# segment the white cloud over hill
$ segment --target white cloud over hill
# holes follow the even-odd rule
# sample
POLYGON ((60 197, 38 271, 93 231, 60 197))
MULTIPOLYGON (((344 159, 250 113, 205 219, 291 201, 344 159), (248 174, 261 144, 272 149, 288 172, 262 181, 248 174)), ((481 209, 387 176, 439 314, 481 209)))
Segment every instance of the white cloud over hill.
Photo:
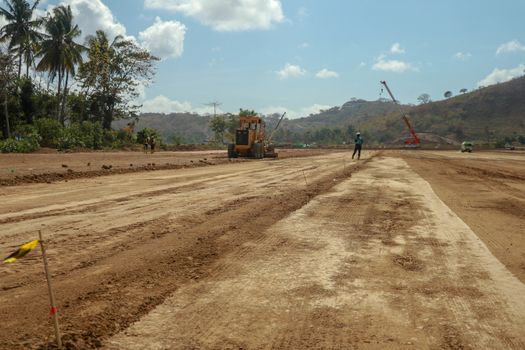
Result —
POLYGON ((478 83, 478 87, 485 86, 493 85, 494 84, 506 82, 510 80, 524 75, 525 73, 525 64, 521 64, 516 67, 508 69, 500 69, 496 68, 488 75, 482 80, 478 83))

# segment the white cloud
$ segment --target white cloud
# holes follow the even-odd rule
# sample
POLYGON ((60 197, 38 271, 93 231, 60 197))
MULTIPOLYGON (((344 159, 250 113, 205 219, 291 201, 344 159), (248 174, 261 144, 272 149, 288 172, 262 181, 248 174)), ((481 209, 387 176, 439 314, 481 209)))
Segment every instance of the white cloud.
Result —
POLYGON ((304 76, 306 74, 306 70, 297 65, 294 65, 287 63, 284 68, 279 71, 277 71, 278 76, 282 79, 286 79, 288 78, 304 76))
POLYGON ((366 62, 362 62, 364 61, 360 62, 359 67, 360 68, 362 68, 366 66, 367 65, 366 62))
MULTIPOLYGON (((186 112, 191 113, 197 113, 201 115, 206 115, 213 114, 213 107, 206 106, 200 107, 193 107, 191 103, 186 101, 172 100, 162 94, 151 99, 142 102, 142 113, 163 113, 167 114, 174 113, 182 113, 186 112)), ((216 113, 224 113, 219 107, 216 113)))
POLYGON ((309 17, 309 15, 308 10, 304 7, 300 7, 297 12, 298 19, 302 21, 309 17))
POLYGON ((286 117, 290 119, 294 119, 308 116, 311 114, 317 114, 322 110, 326 110, 332 108, 332 106, 318 104, 315 104, 296 110, 281 106, 271 106, 265 107, 260 109, 259 112, 264 115, 268 115, 276 113, 279 114, 286 112, 286 117))
POLYGON ((331 71, 325 68, 326 69, 323 69, 316 74, 316 77, 321 79, 338 78, 339 76, 339 74, 337 72, 333 71, 331 71))
POLYGON ((183 47, 186 28, 182 23, 175 21, 162 21, 158 16, 155 20, 154 24, 145 30, 139 33, 139 37, 144 47, 149 50, 155 55, 163 59, 168 58, 176 58, 181 56, 183 52, 183 47))
POLYGON ((522 76, 525 74, 525 64, 521 64, 516 67, 509 69, 501 69, 495 68, 491 73, 478 83, 478 87, 483 86, 487 86, 508 81, 514 78, 522 76))
POLYGON ((218 31, 239 31, 259 29, 269 29, 273 24, 282 22, 285 18, 283 14, 281 0, 144 0, 145 8, 165 10, 182 13, 187 16, 193 17, 202 23, 209 26, 218 31))
POLYGON ((472 54, 467 52, 466 53, 460 52, 458 52, 454 54, 454 58, 459 59, 457 60, 465 61, 469 60, 472 56, 472 54))
POLYGON ((372 67, 373 70, 380 71, 386 71, 398 73, 402 73, 408 71, 418 71, 419 69, 411 64, 403 61, 395 60, 390 60, 386 59, 386 57, 382 55, 376 61, 372 67))
POLYGON ((298 47, 298 48, 305 49, 310 47, 310 44, 306 42, 301 43, 298 47))
POLYGON ((390 50, 390 53, 395 54, 403 54, 405 53, 405 49, 401 47, 400 43, 397 43, 397 42, 393 44, 390 50))
POLYGON ((316 114, 322 111, 322 110, 326 110, 332 108, 332 106, 317 104, 315 104, 310 106, 302 108, 301 111, 303 115, 303 116, 307 116, 311 114, 316 114))
POLYGON ((523 45, 517 40, 513 40, 499 46, 496 52, 498 55, 502 53, 509 53, 519 51, 525 51, 525 45, 523 45))
MULTIPOLYGON (((82 39, 89 35, 94 35, 97 30, 103 30, 108 34, 111 39, 118 35, 122 35, 129 39, 130 37, 126 36, 126 29, 113 15, 110 9, 100 0, 65 0, 60 3, 67 5, 70 5, 74 16, 75 23, 78 24, 82 31, 82 39)), ((53 7, 48 7, 49 12, 53 7)))

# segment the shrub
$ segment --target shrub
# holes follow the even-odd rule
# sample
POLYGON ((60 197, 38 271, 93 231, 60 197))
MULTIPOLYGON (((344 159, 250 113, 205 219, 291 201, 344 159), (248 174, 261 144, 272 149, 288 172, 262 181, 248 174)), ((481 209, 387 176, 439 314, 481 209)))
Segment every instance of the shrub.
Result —
POLYGON ((145 128, 143 129, 137 133, 137 143, 143 144, 148 136, 150 137, 154 137, 155 141, 159 146, 162 142, 162 139, 158 130, 150 128, 145 128))
POLYGON ((54 148, 58 146, 61 135, 63 131, 63 127, 61 125, 57 120, 49 118, 43 118, 35 120, 34 124, 38 132, 42 139, 40 144, 45 147, 50 147, 54 148))
POLYGON ((103 145, 103 138, 104 132, 100 124, 86 121, 79 123, 74 123, 63 129, 59 139, 58 145, 59 149, 89 148, 94 149, 100 149, 103 145))
POLYGON ((38 150, 40 146, 39 143, 40 139, 41 139, 36 129, 31 125, 18 125, 14 133, 14 137, 8 139, 0 142, 0 152, 5 153, 29 153, 38 150))
POLYGON ((5 140, 0 140, 0 152, 5 153, 28 153, 36 151, 39 147, 37 139, 33 138, 24 138, 20 139, 10 138, 5 140))

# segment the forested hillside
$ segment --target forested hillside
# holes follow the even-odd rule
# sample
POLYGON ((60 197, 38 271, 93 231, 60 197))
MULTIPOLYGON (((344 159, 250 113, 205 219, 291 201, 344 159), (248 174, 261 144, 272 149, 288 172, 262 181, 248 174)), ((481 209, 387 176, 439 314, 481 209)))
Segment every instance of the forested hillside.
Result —
MULTIPOLYGON (((369 143, 389 145, 402 144, 409 132, 402 119, 403 114, 408 115, 416 131, 426 144, 456 144, 466 140, 494 143, 498 142, 525 141, 525 76, 508 82, 480 89, 441 101, 428 103, 416 106, 394 104, 388 100, 368 101, 356 99, 311 116, 295 119, 284 119, 275 136, 275 141, 290 144, 304 143, 335 144, 351 142, 356 131, 361 131, 369 143)), ((165 114, 146 114, 141 116, 137 126, 137 130, 147 127, 158 129, 166 142, 201 143, 214 138, 210 125, 211 117, 185 113, 165 114)), ((269 131, 273 129, 281 115, 277 114, 265 116, 269 131)), ((115 126, 125 126, 124 122, 120 121, 115 126)))

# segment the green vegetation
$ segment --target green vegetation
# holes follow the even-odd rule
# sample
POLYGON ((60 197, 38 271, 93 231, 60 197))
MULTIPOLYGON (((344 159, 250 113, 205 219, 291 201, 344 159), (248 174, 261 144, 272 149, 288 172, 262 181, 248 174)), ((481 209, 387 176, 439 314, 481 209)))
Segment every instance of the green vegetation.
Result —
POLYGON ((226 120, 224 116, 221 116, 217 115, 219 116, 214 116, 210 121, 210 127, 211 129, 214 133, 214 139, 216 143, 222 144, 224 141, 224 134, 227 128, 227 124, 226 120))
POLYGON ((88 38, 85 46, 77 42, 82 32, 75 24, 71 8, 63 5, 57 6, 43 18, 35 18, 35 9, 40 1, 14 0, 5 0, 5 8, 0 8, 0 15, 8 22, 0 30, 0 42, 7 43, 7 50, 0 52, 0 127, 2 131, 0 152, 31 152, 42 146, 62 149, 77 148, 99 149, 106 147, 124 147, 136 142, 132 128, 115 131, 111 129, 114 120, 137 118, 139 106, 133 103, 139 93, 139 89, 151 83, 155 71, 154 64, 158 59, 132 41, 119 36, 110 41, 106 33, 98 30, 95 36, 88 38), (36 67, 40 79, 33 81, 30 76, 31 67, 36 67), (80 87, 75 92, 68 91, 74 81, 80 87), (25 66, 25 76, 21 71, 25 66))

